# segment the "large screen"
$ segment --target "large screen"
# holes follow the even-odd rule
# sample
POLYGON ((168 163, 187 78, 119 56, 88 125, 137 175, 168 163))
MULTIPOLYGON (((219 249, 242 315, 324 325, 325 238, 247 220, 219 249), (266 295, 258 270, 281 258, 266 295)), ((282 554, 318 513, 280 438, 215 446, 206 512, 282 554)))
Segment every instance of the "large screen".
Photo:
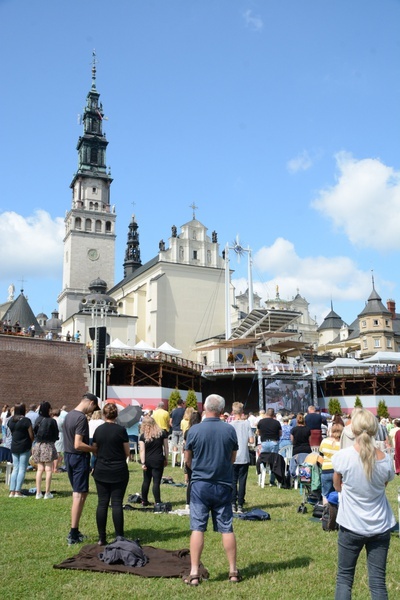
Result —
POLYGON ((293 380, 287 379, 283 380, 275 379, 264 379, 264 395, 266 408, 274 408, 275 412, 287 413, 292 412, 296 413, 301 412, 307 412, 308 405, 312 404, 312 395, 311 382, 304 380, 293 380))

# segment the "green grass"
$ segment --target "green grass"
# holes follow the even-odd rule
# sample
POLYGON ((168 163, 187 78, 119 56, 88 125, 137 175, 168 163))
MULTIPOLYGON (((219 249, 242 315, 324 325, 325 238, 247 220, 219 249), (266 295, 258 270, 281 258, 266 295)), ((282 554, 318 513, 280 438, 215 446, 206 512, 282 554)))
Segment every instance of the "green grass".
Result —
MULTIPOLYGON (((219 535, 210 531, 206 533, 205 547, 202 559, 210 574, 210 580, 192 590, 179 579, 148 579, 131 575, 109 574, 53 569, 53 565, 78 552, 80 546, 67 547, 66 539, 69 529, 71 494, 66 474, 54 474, 52 489, 55 493, 55 499, 36 501, 34 496, 24 499, 9 499, 4 482, 4 470, 0 477, 0 494, 1 510, 0 595, 3 600, 18 598, 57 600, 107 598, 151 599, 188 598, 204 594, 209 598, 222 598, 226 597, 277 600, 328 600, 334 596, 337 549, 337 533, 323 533, 320 522, 311 519, 312 506, 305 515, 296 512, 302 499, 299 490, 259 489, 254 467, 250 467, 246 507, 259 507, 271 513, 271 520, 266 522, 249 522, 234 520, 238 546, 238 565, 246 579, 236 586, 227 582, 227 565, 219 535)), ((143 544, 170 549, 186 548, 189 544, 189 518, 184 516, 125 511, 125 537, 139 538, 143 544)), ((387 580, 390 598, 399 597, 400 589, 399 535, 393 533, 388 561, 387 580)), ((91 490, 84 509, 80 529, 89 536, 88 543, 97 542, 95 519, 96 498, 94 482, 91 482, 91 490)), ((369 597, 365 558, 365 552, 359 559, 353 596, 354 600, 364 600, 369 597)), ((174 508, 183 508, 185 503, 185 488, 162 485, 162 501, 171 501, 174 508)), ((128 493, 140 492, 142 471, 136 463, 131 463, 128 493)), ((400 479, 396 478, 388 487, 388 495, 393 509, 398 516, 397 489, 400 479)), ((173 477, 176 482, 183 482, 183 471, 179 468, 167 468, 165 474, 173 477)), ((35 486, 34 473, 27 472, 24 489, 35 486)), ((110 541, 113 533, 110 512, 108 527, 110 541)))

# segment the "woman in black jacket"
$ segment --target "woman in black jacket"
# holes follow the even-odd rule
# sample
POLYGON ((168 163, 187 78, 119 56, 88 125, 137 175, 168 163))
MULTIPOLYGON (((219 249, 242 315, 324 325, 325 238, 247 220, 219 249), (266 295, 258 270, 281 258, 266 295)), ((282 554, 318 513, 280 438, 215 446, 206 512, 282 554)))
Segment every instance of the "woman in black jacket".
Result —
POLYGON ((57 459, 58 455, 55 444, 59 437, 58 425, 55 419, 50 416, 51 406, 49 402, 42 402, 39 409, 39 417, 36 421, 34 426, 35 442, 32 451, 32 460, 37 464, 36 483, 36 499, 52 499, 53 495, 50 490, 53 470, 53 462, 57 459), (45 493, 43 497, 41 490, 42 479, 44 471, 46 474, 45 493))

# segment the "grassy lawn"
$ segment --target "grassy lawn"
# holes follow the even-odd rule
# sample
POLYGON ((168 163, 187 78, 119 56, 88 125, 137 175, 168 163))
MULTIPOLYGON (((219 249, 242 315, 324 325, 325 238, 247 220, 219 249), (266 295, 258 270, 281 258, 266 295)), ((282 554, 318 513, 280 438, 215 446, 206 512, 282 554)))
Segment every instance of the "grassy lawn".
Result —
MULTIPOLYGON (((320 522, 311 518, 312 506, 305 515, 296 512, 302 498, 298 490, 260 489, 257 485, 255 467, 250 467, 247 492, 247 508, 258 507, 268 511, 272 520, 265 522, 247 522, 234 519, 238 545, 238 565, 246 579, 237 586, 227 582, 227 566, 219 535, 211 531, 207 532, 203 560, 210 573, 210 579, 197 588, 191 589, 179 579, 147 579, 131 575, 94 573, 90 572, 53 569, 53 565, 78 552, 81 546, 67 546, 66 539, 69 529, 71 494, 66 474, 54 474, 52 489, 56 498, 48 501, 36 501, 35 496, 23 499, 9 499, 4 482, 4 470, 0 477, 1 524, 2 542, 0 557, 1 599, 25 598, 57 600, 107 598, 153 599, 188 598, 205 593, 208 599, 226 597, 277 600, 327 600, 333 598, 335 583, 337 534, 323 532, 320 522)), ((125 511, 125 537, 139 538, 142 544, 169 549, 187 548, 189 543, 189 518, 184 516, 125 511)), ((398 534, 392 534, 391 546, 388 559, 387 580, 390 598, 400 597, 400 542, 398 534)), ((91 490, 85 506, 80 528, 88 537, 88 543, 95 543, 97 539, 95 512, 97 501, 94 482, 91 482, 91 490)), ((365 559, 363 554, 358 563, 353 596, 354 600, 364 600, 369 597, 365 559)), ((185 508, 185 488, 162 485, 162 500, 172 502, 174 508, 185 508)), ((131 463, 128 493, 140 492, 142 472, 136 463, 131 463)), ((388 485, 388 495, 396 518, 398 514, 397 489, 400 484, 400 477, 388 485)), ((175 482, 183 482, 183 470, 168 468, 164 474, 173 477, 175 482)), ((24 490, 35 486, 35 473, 27 472, 24 490)), ((112 540, 112 521, 109 513, 108 540, 112 540)))

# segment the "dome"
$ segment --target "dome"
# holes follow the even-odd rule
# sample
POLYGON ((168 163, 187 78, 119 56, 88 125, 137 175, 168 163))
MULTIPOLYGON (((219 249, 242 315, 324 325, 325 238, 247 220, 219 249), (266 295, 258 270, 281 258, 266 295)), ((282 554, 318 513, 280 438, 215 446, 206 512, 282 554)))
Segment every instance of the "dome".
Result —
POLYGON ((60 318, 59 320, 59 314, 57 310, 55 310, 51 313, 52 317, 46 321, 45 328, 46 331, 59 332, 61 331, 62 327, 62 322, 60 318))
POLYGON ((89 284, 89 290, 92 292, 96 292, 104 295, 107 289, 107 283, 103 280, 99 278, 97 278, 89 284))

